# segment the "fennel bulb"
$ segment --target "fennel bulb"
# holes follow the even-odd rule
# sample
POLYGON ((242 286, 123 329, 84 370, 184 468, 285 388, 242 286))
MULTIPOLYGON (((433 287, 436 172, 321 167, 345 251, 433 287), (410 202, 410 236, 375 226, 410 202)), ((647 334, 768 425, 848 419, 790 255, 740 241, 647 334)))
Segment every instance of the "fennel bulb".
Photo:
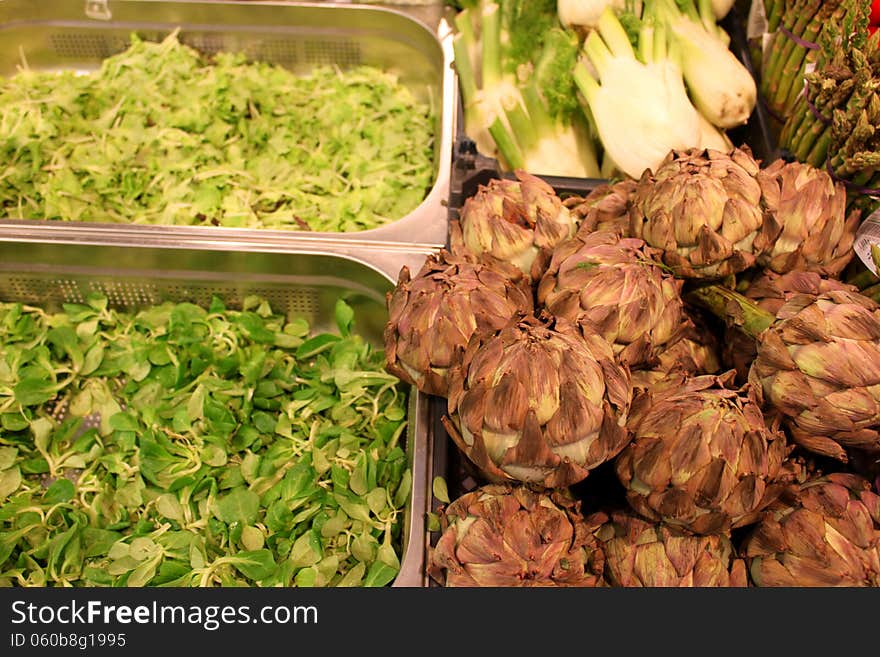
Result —
POLYGON ((735 3, 735 0, 711 0, 713 12, 716 20, 721 20, 729 13, 735 3))
MULTIPOLYGON (((695 106, 712 124, 720 128, 731 128, 746 123, 757 101, 757 90, 755 81, 743 64, 729 49, 716 30, 709 31, 704 24, 679 12, 673 0, 668 0, 662 16, 682 53, 681 61, 684 79, 695 106)), ((700 0, 701 7, 710 0, 700 0)))
POLYGON ((588 178, 600 177, 599 167, 597 162, 592 140, 587 130, 581 129, 577 126, 558 123, 552 129, 539 138, 524 155, 524 170, 542 175, 588 178))
POLYGON ((519 96, 519 91, 514 80, 510 76, 506 76, 490 87, 477 90, 470 102, 465 102, 465 133, 476 145, 479 152, 489 157, 498 157, 499 151, 494 139, 490 132, 490 128, 496 121, 500 121, 506 129, 510 129, 506 116, 504 105, 507 99, 519 96))
POLYGON ((560 21, 565 27, 578 26, 593 28, 597 26, 598 20, 605 8, 610 6, 614 9, 623 9, 627 0, 558 0, 557 7, 557 13, 560 21))
MULTIPOLYGON (((577 36, 556 27, 540 32, 542 45, 535 62, 519 63, 510 55, 511 33, 502 26, 502 16, 509 16, 512 7, 494 2, 485 2, 471 9, 462 10, 455 17, 456 33, 453 38, 454 61, 464 104, 465 132, 482 155, 497 158, 505 170, 523 169, 536 174, 581 177, 598 177, 599 169, 589 136, 575 129, 575 116, 581 113, 577 103, 572 100, 574 87, 570 75, 579 49, 577 36), (572 109, 559 109, 568 104, 572 109)), ((525 39, 521 33, 517 41, 525 39)))
POLYGON ((699 146, 703 149, 710 149, 728 153, 733 151, 734 145, 725 133, 710 122, 701 113, 698 114, 701 134, 699 146))
POLYGON ((598 30, 589 35, 584 45, 586 56, 599 75, 599 82, 594 78, 584 61, 579 62, 575 71, 575 81, 588 105, 607 156, 624 174, 638 179, 645 170, 656 168, 671 150, 698 147, 701 137, 698 113, 688 97, 678 64, 667 56, 664 35, 644 26, 640 35, 639 51, 648 62, 638 60, 619 21, 610 8, 606 8, 598 22, 598 30))

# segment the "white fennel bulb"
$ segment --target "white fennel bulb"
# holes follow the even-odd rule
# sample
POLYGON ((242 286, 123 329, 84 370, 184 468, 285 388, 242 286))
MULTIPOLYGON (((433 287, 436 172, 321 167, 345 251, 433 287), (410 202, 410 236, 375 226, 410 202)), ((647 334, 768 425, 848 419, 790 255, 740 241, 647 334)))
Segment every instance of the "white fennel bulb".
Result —
POLYGON ((616 9, 623 9, 625 5, 625 0, 557 0, 557 14, 561 23, 566 27, 577 26, 592 28, 596 27, 599 18, 607 6, 616 9))
POLYGON ((599 75, 598 82, 583 61, 575 69, 575 81, 588 105, 607 156, 617 168, 632 178, 639 178, 645 169, 657 167, 671 150, 698 147, 701 136, 698 113, 688 97, 682 79, 681 70, 674 59, 667 57, 663 35, 646 26, 640 34, 639 50, 646 62, 638 60, 619 21, 611 9, 606 9, 598 21, 598 31, 591 33, 585 42, 584 50, 590 62, 599 75))
POLYGON ((725 133, 710 122, 700 113, 699 118, 701 134, 699 148, 716 150, 721 152, 730 153, 733 151, 734 147, 733 143, 725 133))
MULTIPOLYGON (((755 80, 739 59, 730 50, 717 29, 710 30, 701 22, 679 12, 674 1, 670 0, 666 3, 663 18, 682 55, 681 60, 685 83, 695 106, 713 125, 723 129, 735 127, 746 123, 757 101, 757 90, 755 80)), ((702 5, 708 0, 701 0, 702 5)))
POLYGON ((711 0, 712 7, 714 16, 715 16, 716 20, 721 20, 729 13, 735 3, 735 0, 711 0))

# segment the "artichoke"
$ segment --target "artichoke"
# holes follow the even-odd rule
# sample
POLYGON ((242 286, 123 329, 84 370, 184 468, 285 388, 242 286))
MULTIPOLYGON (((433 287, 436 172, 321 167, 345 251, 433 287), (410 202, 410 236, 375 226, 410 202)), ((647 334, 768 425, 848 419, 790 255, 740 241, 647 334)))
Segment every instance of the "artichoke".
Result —
MULTIPOLYGON (((786 301, 799 294, 807 294, 818 295, 828 291, 841 290, 857 291, 855 287, 846 284, 834 279, 825 278, 815 272, 795 271, 781 275, 770 271, 766 271, 750 282, 743 292, 744 296, 753 302, 760 308, 775 315, 786 301)), ((757 347, 754 339, 746 335, 740 330, 728 327, 725 332, 722 356, 724 363, 737 371, 737 380, 744 383, 747 379, 750 367, 757 354, 757 347)))
POLYGON ((500 260, 514 264, 534 280, 538 280, 554 247, 575 234, 577 227, 575 219, 549 184, 537 177, 521 171, 516 171, 517 180, 495 179, 480 187, 477 192, 466 200, 461 210, 457 226, 453 228, 452 241, 453 252, 466 251, 475 254, 487 253, 500 260))
POLYGON ((732 373, 720 377, 706 375, 687 379, 682 375, 669 377, 634 398, 628 423, 633 439, 615 462, 617 475, 627 490, 627 499, 631 507, 646 518, 667 523, 700 534, 719 533, 754 522, 760 511, 778 495, 781 482, 777 481, 781 465, 788 452, 783 434, 766 426, 759 407, 746 390, 727 389, 732 373))
POLYGON ((532 290, 521 271, 507 263, 467 261, 443 251, 429 257, 414 279, 410 279, 409 269, 403 266, 394 292, 388 294, 389 319, 384 332, 386 368, 401 379, 415 385, 422 392, 443 396, 448 394, 447 372, 460 356, 474 332, 493 332, 499 330, 518 314, 530 314, 533 310, 532 290))
POLYGON ((757 355, 749 373, 749 379, 767 402, 786 416, 790 432, 796 442, 808 449, 843 461, 847 460, 846 447, 880 451, 880 317, 880 305, 852 291, 830 291, 819 295, 796 295, 780 308, 772 322, 766 330, 752 329, 751 334, 757 336, 757 355))
POLYGON ((718 353, 718 344, 714 334, 701 316, 687 311, 687 323, 680 339, 671 344, 667 344, 659 353, 654 363, 650 364, 650 369, 633 369, 631 376, 634 391, 644 390, 669 377, 683 374, 689 376, 720 373, 722 368, 718 353))
POLYGON ((553 253, 548 269, 538 285, 538 301, 553 314, 579 324, 584 331, 602 336, 611 343, 620 361, 632 366, 653 361, 659 351, 679 338, 686 326, 680 294, 681 282, 663 271, 652 258, 653 253, 642 240, 621 237, 612 231, 601 231, 577 236, 557 246, 553 253))
POLYGON ((786 492, 768 511, 744 542, 743 553, 748 562, 752 580, 757 586, 817 586, 880 587, 880 496, 871 491, 870 483, 854 474, 835 473, 809 481, 786 492))
POLYGON ((467 347, 461 366, 451 373, 448 403, 449 417, 444 417, 444 424, 460 450, 491 479, 541 484, 548 487, 565 487, 584 479, 592 469, 616 456, 629 440, 624 424, 632 395, 628 370, 615 362, 610 344, 598 336, 580 334, 575 326, 563 319, 539 318, 532 316, 510 324, 496 335, 484 336, 474 335, 467 347))
POLYGON ((799 162, 787 163, 780 159, 758 173, 757 178, 761 188, 763 201, 766 212, 761 232, 755 243, 756 250, 760 252, 757 263, 778 273, 796 271, 813 271, 828 276, 838 276, 850 261, 854 253, 852 249, 860 214, 857 209, 847 217, 847 196, 843 183, 836 183, 827 172, 799 162))
POLYGON ((637 185, 636 181, 628 179, 619 182, 602 184, 589 193, 586 197, 573 196, 564 200, 562 204, 570 209, 578 226, 578 235, 587 235, 594 232, 610 230, 626 236, 629 230, 629 207, 637 185))
POLYGON ((630 233, 664 252, 663 259, 676 276, 688 278, 718 278, 745 270, 756 262, 753 245, 762 226, 761 189, 757 179, 759 165, 747 150, 735 149, 729 154, 709 149, 672 150, 656 171, 646 170, 641 176, 630 207, 630 233))
POLYGON ((696 536, 662 523, 649 522, 630 513, 614 510, 609 521, 596 532, 605 558, 605 578, 610 586, 621 587, 744 587, 748 585, 745 563, 737 557, 729 536, 722 534, 696 536))
POLYGON ((537 492, 526 487, 491 484, 467 493, 450 504, 441 515, 442 534, 431 552, 428 569, 433 579, 447 587, 504 586, 574 586, 591 587, 602 586, 603 554, 594 535, 595 529, 581 516, 579 504, 561 491, 537 492))

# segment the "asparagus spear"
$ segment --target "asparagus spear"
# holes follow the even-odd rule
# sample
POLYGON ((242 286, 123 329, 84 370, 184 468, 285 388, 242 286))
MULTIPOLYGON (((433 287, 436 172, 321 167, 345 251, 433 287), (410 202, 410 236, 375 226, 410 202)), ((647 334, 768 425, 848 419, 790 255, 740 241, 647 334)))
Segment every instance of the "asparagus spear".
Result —
MULTIPOLYGON (((816 60, 816 53, 797 44, 792 50, 780 73, 775 95, 772 100, 776 112, 782 116, 787 116, 793 103, 792 96, 801 93, 807 64, 816 60)), ((799 36, 806 41, 814 43, 818 41, 820 33, 829 20, 834 24, 833 20, 841 18, 841 8, 833 3, 822 3, 821 8, 799 36)))
MULTIPOLYGON (((775 34, 771 43, 771 51, 766 69, 762 79, 762 92, 773 110, 776 104, 782 71, 788 61, 794 56, 799 55, 803 57, 805 49, 784 33, 778 30, 775 34)), ((782 25, 795 36, 801 36, 823 4, 821 0, 796 0, 791 11, 786 12, 782 25)))

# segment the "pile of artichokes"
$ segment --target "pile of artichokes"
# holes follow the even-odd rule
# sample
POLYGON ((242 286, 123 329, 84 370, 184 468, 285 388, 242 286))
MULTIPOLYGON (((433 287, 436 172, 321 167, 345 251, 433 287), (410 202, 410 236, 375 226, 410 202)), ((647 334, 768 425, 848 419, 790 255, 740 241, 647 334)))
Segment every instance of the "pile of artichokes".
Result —
POLYGON ((846 192, 826 172, 798 163, 775 162, 763 169, 746 148, 723 152, 695 149, 674 152, 638 180, 605 184, 587 196, 562 199, 544 180, 523 172, 481 186, 453 222, 449 249, 430 257, 414 277, 405 268, 388 300, 390 316, 385 333, 387 368, 425 393, 446 398, 444 425, 462 459, 448 481, 456 500, 437 506, 439 527, 432 542, 427 573, 442 586, 880 586, 880 429, 880 305, 842 279, 851 258, 859 211, 847 213, 846 192))

